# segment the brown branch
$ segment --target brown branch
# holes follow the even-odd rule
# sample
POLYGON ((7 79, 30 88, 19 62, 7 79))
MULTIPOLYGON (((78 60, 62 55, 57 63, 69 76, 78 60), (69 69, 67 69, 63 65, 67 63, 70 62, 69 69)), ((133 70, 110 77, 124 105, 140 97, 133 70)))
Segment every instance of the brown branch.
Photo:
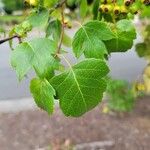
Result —
POLYGON ((60 53, 61 47, 63 40, 65 27, 64 16, 64 5, 63 7, 64 2, 61 7, 62 9, 61 10, 62 24, 62 29, 60 37, 60 41, 58 45, 58 48, 56 53, 58 53, 56 55, 60 53))
MULTIPOLYGON (((0 44, 2 44, 15 38, 17 38, 19 41, 19 43, 23 42, 21 41, 21 37, 17 35, 13 35, 15 36, 10 37, 0 40, 0 44)), ((64 15, 62 12, 62 25, 63 23, 62 28, 61 39, 60 43, 58 47, 58 52, 61 50, 59 50, 61 47, 61 45, 64 33, 64 15)), ((63 5, 65 4, 67 0, 62 0, 61 2, 57 3, 54 7, 54 9, 56 9, 60 7, 62 7, 63 10, 63 5)))
POLYGON ((20 42, 21 38, 21 37, 17 35, 13 35, 15 36, 10 37, 0 40, 0 44, 2 44, 15 38, 17 38, 20 42))

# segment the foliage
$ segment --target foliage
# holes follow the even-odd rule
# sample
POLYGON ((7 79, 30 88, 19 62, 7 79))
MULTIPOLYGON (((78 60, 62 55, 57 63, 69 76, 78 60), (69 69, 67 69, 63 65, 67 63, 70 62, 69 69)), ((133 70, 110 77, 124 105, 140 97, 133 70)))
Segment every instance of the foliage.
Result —
MULTIPOLYGON (((146 59, 147 63, 148 62, 147 66, 144 69, 143 73, 142 74, 142 83, 137 83, 137 85, 142 85, 143 87, 142 93, 143 92, 148 95, 150 94, 150 24, 147 20, 147 23, 144 23, 143 38, 143 42, 141 43, 136 44, 136 51, 139 57, 146 59)), ((150 17, 149 14, 150 13, 145 13, 144 16, 144 17, 148 18, 150 17)), ((143 18, 143 13, 141 15, 143 18)), ((145 10, 143 11, 145 12, 145 10)))
POLYGON ((86 57, 103 58, 104 58, 104 54, 108 53, 107 52, 104 42, 115 38, 115 36, 109 27, 103 22, 95 21, 91 21, 86 24, 82 26, 81 24, 81 27, 76 33, 73 39, 73 44, 72 42, 73 50, 74 52, 76 57, 78 57, 82 55, 82 53, 84 53, 86 57))
POLYGON ((150 18, 150 12, 148 7, 144 6, 143 6, 142 10, 143 8, 143 10, 140 15, 140 18, 146 18, 144 17, 149 18, 150 18))
POLYGON ((0 33, 5 33, 5 29, 2 27, 0 27, 0 33))
POLYGON ((139 57, 143 57, 148 60, 150 60, 150 24, 146 25, 146 26, 143 32, 144 37, 144 41, 141 43, 136 44, 136 51, 139 57))
POLYGON ((110 40, 105 42, 107 48, 109 53, 114 52, 124 52, 128 50, 132 47, 133 43, 133 41, 136 37, 136 33, 135 28, 131 22, 132 21, 126 20, 121 20, 116 23, 116 26, 114 30, 115 36, 116 37, 110 40))
POLYGON ((102 78, 106 76, 109 70, 104 61, 97 59, 92 58, 90 59, 86 59, 72 67, 69 64, 70 68, 70 69, 59 75, 54 77, 50 80, 51 85, 54 87, 57 92, 58 96, 60 100, 60 104, 61 108, 66 116, 79 116, 83 114, 89 110, 95 107, 101 100, 103 96, 103 92, 105 91, 106 87, 106 81, 102 78))
MULTIPOLYGON (((10 44, 12 48, 12 38, 17 37, 21 43, 16 47, 15 47, 11 53, 11 61, 12 67, 16 70, 19 80, 23 79, 32 68, 36 72, 36 77, 31 82, 30 89, 37 105, 46 111, 50 114, 53 112, 54 104, 54 99, 58 99, 63 113, 67 116, 78 117, 91 110, 101 102, 104 93, 108 82, 105 78, 109 72, 109 69, 106 62, 109 55, 114 52, 124 52, 131 48, 136 37, 135 27, 132 23, 130 15, 134 16, 133 6, 141 4, 145 6, 142 1, 135 2, 128 0, 116 2, 106 1, 107 2, 95 0, 93 1, 79 0, 75 1, 63 0, 25 0, 26 3, 32 7, 31 12, 24 22, 14 27, 10 32, 10 44), (71 28, 71 23, 66 19, 69 15, 65 13, 66 6, 67 7, 76 9, 77 15, 81 17, 82 22, 77 22, 79 28, 72 39, 72 43, 65 31, 66 28, 71 28), (27 35, 34 27, 42 30, 44 29, 45 37, 40 37, 29 40, 26 40, 27 35), (77 59, 77 63, 72 65, 65 55, 66 51, 64 46, 68 46, 72 48, 73 54, 77 59), (124 7, 130 9, 123 18, 119 16, 125 14, 122 11, 124 7), (68 67, 63 66, 62 61, 66 63, 68 67), (107 6, 108 10, 103 8, 102 6, 107 6), (89 20, 85 19, 88 13, 89 20), (129 5, 127 5, 127 1, 131 1, 129 5), (115 9, 119 7, 119 12, 115 9), (81 56, 82 60, 78 60, 81 56), (62 65, 65 70, 62 70, 62 65), (108 7, 109 4, 112 8, 108 7)), ((118 83, 109 84, 109 93, 115 92, 112 96, 112 101, 116 98, 118 99, 120 104, 115 106, 111 102, 111 106, 118 110, 122 110, 123 111, 132 109, 133 103, 133 98, 130 89, 126 90, 127 85, 123 82, 118 81, 118 83), (121 97, 123 93, 125 97, 121 97), (125 96, 126 93, 129 96, 125 96)), ((140 6, 137 11, 142 11, 140 6)))
POLYGON ((144 85, 146 94, 148 94, 149 96, 150 92, 150 64, 148 64, 145 68, 143 75, 144 85))
POLYGON ((16 16, 10 15, 2 15, 4 16, 0 16, 0 24, 4 26, 8 25, 12 25, 20 23, 24 20, 25 17, 24 16, 20 16, 14 15, 16 16))
POLYGON ((5 11, 9 14, 11 14, 13 11, 18 10, 23 8, 23 1, 21 0, 16 0, 18 1, 12 0, 2 0, 4 4, 5 8, 4 6, 5 11))
POLYGON ((50 114, 53 112, 54 102, 54 95, 56 94, 55 91, 49 82, 45 79, 36 79, 36 78, 32 80, 31 83, 30 87, 31 93, 32 93, 36 103, 39 107, 47 111, 49 115, 50 114))
POLYGON ((133 109, 134 103, 134 98, 135 100, 134 94, 132 90, 132 86, 127 82, 122 80, 114 80, 110 79, 108 85, 107 89, 108 101, 108 106, 111 110, 120 111, 126 112, 127 111, 131 111, 133 109))

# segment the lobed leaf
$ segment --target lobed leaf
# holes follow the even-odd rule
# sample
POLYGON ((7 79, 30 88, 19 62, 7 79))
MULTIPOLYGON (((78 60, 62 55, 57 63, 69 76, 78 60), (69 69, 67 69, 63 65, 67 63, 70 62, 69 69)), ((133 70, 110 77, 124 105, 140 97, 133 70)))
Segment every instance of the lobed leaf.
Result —
POLYGON ((36 11, 31 14, 27 19, 28 22, 29 20, 29 23, 33 26, 31 27, 35 27, 46 26, 46 25, 48 21, 49 15, 49 11, 45 9, 44 9, 40 11, 36 11))
POLYGON ((109 53, 114 52, 124 52, 130 49, 131 47, 132 49, 134 39, 136 38, 136 32, 134 27, 131 21, 127 20, 123 20, 119 21, 116 25, 116 30, 114 32, 116 37, 113 39, 106 41, 105 40, 105 44, 109 53))
POLYGON ((99 59, 89 58, 91 59, 87 59, 72 67, 70 66, 69 70, 57 76, 53 77, 50 81, 51 85, 53 86, 57 93, 57 95, 60 100, 60 106, 62 110, 66 116, 71 116, 75 117, 80 116, 95 107, 101 100, 103 96, 103 92, 105 91, 106 87, 106 83, 103 77, 105 77, 109 71, 109 70, 105 62, 99 59))
POLYGON ((100 56, 100 58, 106 49, 104 45, 103 41, 106 41, 115 38, 115 36, 111 30, 107 25, 106 23, 98 21, 91 21, 86 24, 82 26, 81 24, 81 27, 76 33, 74 37, 72 45, 73 45, 73 50, 76 56, 76 57, 80 57, 84 51, 86 57, 95 57, 95 54, 97 59, 98 56, 100 56), (96 54, 95 53, 96 51, 96 54))
POLYGON ((44 78, 48 76, 53 71, 56 66, 57 68, 57 60, 51 55, 55 53, 56 47, 56 46, 54 42, 46 38, 37 38, 27 42, 23 43, 19 45, 12 51, 11 56, 11 63, 13 67, 16 71, 19 79, 20 80, 24 77, 31 68, 35 68, 34 69, 39 77, 44 78))

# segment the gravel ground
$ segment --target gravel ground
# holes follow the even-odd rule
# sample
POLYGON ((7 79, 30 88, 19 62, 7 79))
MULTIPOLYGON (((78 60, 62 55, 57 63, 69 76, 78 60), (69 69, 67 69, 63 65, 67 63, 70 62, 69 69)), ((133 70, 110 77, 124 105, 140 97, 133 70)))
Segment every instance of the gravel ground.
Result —
MULTIPOLYGON (((99 142, 106 141, 114 143, 113 145, 107 146, 102 149, 105 150, 150 150, 150 97, 145 97, 138 101, 136 106, 133 112, 119 115, 113 114, 110 115, 102 114, 99 107, 96 108, 82 117, 78 118, 66 118, 58 108, 53 115, 49 117, 46 113, 39 110, 31 110, 13 113, 0 113, 0 150, 45 150, 44 147, 52 146, 51 150, 61 150, 60 145, 70 145, 70 143, 73 145, 92 142, 95 143, 95 141, 99 142)), ((94 150, 103 150, 97 148, 94 150)), ((63 149, 69 150, 69 148, 65 148, 63 149)), ((86 147, 85 150, 88 150, 86 147)), ((92 150, 90 147, 89 150, 92 150)))

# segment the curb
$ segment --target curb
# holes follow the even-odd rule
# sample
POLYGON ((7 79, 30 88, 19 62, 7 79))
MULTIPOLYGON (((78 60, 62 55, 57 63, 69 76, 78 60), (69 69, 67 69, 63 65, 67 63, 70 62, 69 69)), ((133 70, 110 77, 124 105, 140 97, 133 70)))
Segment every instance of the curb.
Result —
POLYGON ((7 100, 1 100, 0 103, 0 113, 5 113, 18 112, 26 110, 33 110, 37 108, 35 104, 33 99, 31 98, 19 98, 21 99, 17 99, 11 100, 13 99, 7 100))

